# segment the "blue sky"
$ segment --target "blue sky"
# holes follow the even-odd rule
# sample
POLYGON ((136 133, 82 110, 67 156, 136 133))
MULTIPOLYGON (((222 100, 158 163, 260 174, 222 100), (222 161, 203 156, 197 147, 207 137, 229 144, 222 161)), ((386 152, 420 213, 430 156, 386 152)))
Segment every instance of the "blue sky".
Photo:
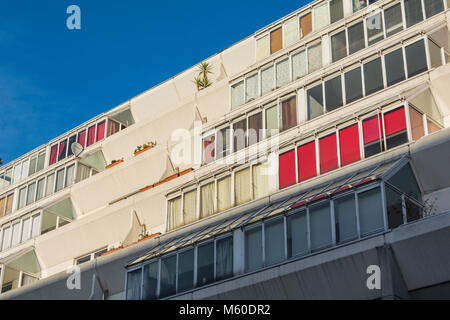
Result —
POLYGON ((159 1, 131 0, 125 1, 107 0, 45 0, 29 1, 1 1, 0 6, 0 157, 6 163, 45 143, 95 116, 112 108, 248 36, 261 28, 310 2, 287 0, 280 2, 263 0, 193 1, 159 1), (82 29, 73 31, 66 29, 67 7, 74 4, 81 8, 82 29))

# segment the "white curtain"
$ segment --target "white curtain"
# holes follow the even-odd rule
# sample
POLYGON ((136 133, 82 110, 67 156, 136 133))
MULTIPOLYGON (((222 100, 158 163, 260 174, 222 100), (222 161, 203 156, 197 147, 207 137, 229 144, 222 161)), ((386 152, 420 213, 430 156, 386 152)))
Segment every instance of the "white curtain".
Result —
POLYGON ((217 203, 218 211, 223 211, 231 207, 231 176, 222 179, 218 181, 217 185, 218 189, 217 191, 218 197, 217 203))
POLYGON ((21 241, 23 242, 29 239, 30 237, 30 236, 31 218, 27 218, 23 220, 22 234, 21 241))
POLYGON ((262 94, 264 94, 273 90, 274 86, 274 67, 272 66, 266 69, 261 72, 261 78, 262 94))
POLYGON ((283 27, 284 33, 283 37, 284 43, 284 47, 287 47, 293 44, 298 41, 299 36, 299 32, 298 28, 299 26, 299 22, 298 18, 293 18, 284 24, 284 29, 283 27))
POLYGON ((75 165, 72 165, 67 168, 66 177, 65 187, 71 186, 73 184, 74 180, 74 173, 75 165))
POLYGON ((40 223, 41 215, 39 214, 32 217, 32 228, 31 237, 33 238, 39 235, 40 233, 40 223))
POLYGON ((228 237, 223 239, 217 240, 216 245, 216 280, 220 280, 229 277, 233 275, 233 237, 228 237))
POLYGON ((321 44, 320 42, 314 45, 313 45, 308 48, 308 72, 310 73, 319 69, 322 67, 322 49, 321 44))
POLYGON ((270 46, 269 35, 267 35, 261 38, 256 41, 256 53, 257 59, 258 61, 263 59, 269 56, 270 54, 270 46))
POLYGON ((329 17, 328 4, 325 4, 320 6, 313 9, 314 27, 314 31, 317 31, 321 29, 329 24, 329 17))
POLYGON ((254 199, 257 199, 265 196, 268 195, 269 191, 268 176, 268 169, 267 164, 259 164, 253 166, 253 191, 254 199))
POLYGON ((201 187, 201 218, 203 218, 212 215, 214 212, 214 183, 210 183, 206 185, 201 187))
POLYGON ((307 51, 302 51, 292 56, 293 72, 293 80, 295 80, 307 74, 306 52, 307 51))
POLYGON ((89 174, 90 168, 80 163, 78 163, 77 172, 76 182, 79 182, 84 180, 88 178, 89 176, 89 174))
POLYGON ((168 214, 168 226, 169 230, 175 229, 181 225, 181 197, 179 197, 169 201, 168 206, 169 213, 168 214))
POLYGON ((246 168, 248 169, 245 169, 235 173, 235 204, 238 205, 242 204, 251 200, 250 183, 250 168, 246 168))
POLYGON ((242 81, 232 86, 232 107, 234 108, 239 106, 243 104, 244 102, 244 81, 242 81))
POLYGON ((266 110, 266 128, 267 132, 266 133, 267 137, 269 137, 276 134, 279 128, 278 123, 278 110, 277 105, 266 110))
POLYGON ((276 64, 276 79, 277 87, 280 87, 288 83, 290 75, 289 74, 289 63, 288 59, 285 60, 276 64))
POLYGON ((258 95, 258 74, 255 74, 246 78, 246 101, 250 101, 255 99, 258 95))
POLYGON ((184 224, 188 224, 193 222, 198 219, 197 218, 196 211, 196 207, 197 189, 194 190, 186 193, 184 195, 183 209, 184 213, 184 224))

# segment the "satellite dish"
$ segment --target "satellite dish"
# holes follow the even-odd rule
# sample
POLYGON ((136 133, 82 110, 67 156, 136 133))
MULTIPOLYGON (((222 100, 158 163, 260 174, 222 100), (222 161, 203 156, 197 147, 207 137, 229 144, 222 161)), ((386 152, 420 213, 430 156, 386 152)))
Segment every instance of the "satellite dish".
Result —
POLYGON ((83 149, 82 145, 77 142, 73 142, 75 143, 72 143, 71 148, 72 153, 77 157, 82 153, 84 149, 83 149))

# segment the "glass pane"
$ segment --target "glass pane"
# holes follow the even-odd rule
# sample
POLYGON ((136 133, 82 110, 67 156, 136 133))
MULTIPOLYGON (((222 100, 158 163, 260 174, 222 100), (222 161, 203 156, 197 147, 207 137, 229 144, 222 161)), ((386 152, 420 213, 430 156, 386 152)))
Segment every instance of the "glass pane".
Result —
POLYGON ((384 13, 386 32, 386 36, 388 37, 395 34, 403 29, 402 15, 401 8, 401 4, 399 3, 385 10, 384 13))
POLYGON ((321 43, 319 43, 308 47, 308 69, 309 73, 313 72, 321 68, 322 66, 322 50, 321 43))
POLYGON ((56 177, 56 183, 55 192, 57 192, 63 189, 64 185, 64 169, 62 169, 58 171, 56 177))
POLYGON ((368 118, 363 121, 363 132, 364 144, 365 156, 366 158, 384 151, 383 136, 382 131, 383 133, 381 122, 381 117, 378 115, 368 118))
POLYGON ((181 196, 171 200, 169 200, 168 207, 168 214, 169 230, 171 230, 178 227, 182 225, 181 201, 181 196))
POLYGON ((139 269, 134 271, 127 273, 127 289, 126 296, 127 300, 140 300, 141 274, 142 270, 140 269, 139 269))
POLYGON ((23 220, 23 224, 22 231, 21 241, 23 242, 29 239, 30 238, 31 218, 27 218, 23 220))
POLYGON ((284 238, 284 219, 276 219, 278 220, 268 222, 264 224, 265 246, 265 266, 277 263, 282 261, 285 259, 284 238))
POLYGON ((431 65, 432 68, 435 68, 442 65, 441 48, 438 46, 432 41, 428 40, 430 57, 431 65))
POLYGON ((34 202, 35 200, 36 187, 36 183, 33 183, 28 186, 27 201, 27 205, 28 205, 34 202))
POLYGON ((261 38, 256 41, 256 51, 257 61, 261 60, 269 56, 270 54, 270 42, 269 37, 268 35, 261 38))
POLYGON ((67 151, 67 140, 66 140, 59 142, 58 157, 58 161, 60 161, 66 157, 67 151))
POLYGON ((32 228, 31 237, 33 238, 39 235, 40 231, 39 232, 40 224, 40 214, 36 215, 35 214, 32 218, 32 228))
POLYGON ((423 114, 419 112, 415 109, 411 107, 410 108, 409 110, 411 127, 412 134, 412 138, 413 140, 417 140, 424 136, 425 133, 424 130, 423 114))
POLYGON ((403 219, 403 215, 402 204, 401 194, 397 192, 393 189, 386 185, 386 199, 387 207, 388 225, 390 229, 394 229, 403 224, 404 223, 403 219))
POLYGON ((407 63, 408 77, 412 77, 427 70, 428 69, 425 51, 424 40, 419 41, 414 43, 410 45, 405 47, 406 57, 407 63))
POLYGON ((335 223, 336 231, 336 239, 337 243, 341 243, 352 240, 357 238, 357 228, 356 213, 355 198, 354 194, 353 194, 334 200, 335 223))
POLYGON ((365 92, 367 96, 368 95, 377 91, 381 90, 384 86, 383 82, 383 78, 381 62, 381 57, 374 60, 365 64, 364 65, 365 92))
POLYGON ((292 97, 292 98, 282 101, 281 107, 282 111, 282 126, 281 131, 284 131, 294 127, 297 125, 297 114, 296 101, 296 97, 292 97))
POLYGON ((17 245, 20 241, 20 223, 15 223, 12 227, 12 241, 11 246, 13 247, 17 245))
POLYGON ((352 0, 353 13, 354 12, 355 12, 367 6, 366 0, 352 0))
POLYGON ((423 20, 423 18, 421 0, 406 0, 404 1, 405 13, 406 21, 406 25, 408 28, 413 25, 414 25, 423 20))
POLYGON ((27 188, 25 187, 21 189, 20 188, 19 194, 18 209, 23 208, 25 206, 26 202, 26 194, 27 188))
POLYGON ((262 69, 261 76, 261 88, 262 94, 268 93, 269 92, 273 90, 275 86, 274 81, 274 66, 270 66, 270 67, 263 70, 262 69))
POLYGON ((345 30, 342 31, 332 36, 331 37, 332 57, 332 61, 334 62, 339 60, 343 58, 347 55, 346 41, 346 37, 345 30))
POLYGON ((255 74, 246 78, 246 102, 254 100, 258 95, 258 74, 255 74))
MULTIPOLYGON (((68 156, 69 156, 73 155, 72 148, 72 144, 76 142, 77 138, 77 135, 76 134, 74 135, 69 138, 68 147, 68 156)), ((110 119, 110 123, 115 123, 111 120, 110 119)), ((111 126, 110 124, 108 125, 111 126)))
POLYGON ((197 218, 197 209, 196 211, 197 205, 196 206, 197 202, 196 203, 197 195, 197 189, 192 190, 194 191, 187 192, 184 194, 183 203, 183 210, 184 224, 188 224, 193 222, 198 219, 197 218))
POLYGON ((422 218, 423 216, 423 211, 422 207, 419 206, 407 198, 405 200, 406 209, 407 221, 408 223, 422 218))
POLYGON ((307 220, 306 211, 302 211, 292 215, 287 218, 287 240, 288 258, 308 253, 308 241, 307 220))
POLYGON ((405 80, 405 74, 403 56, 402 49, 400 48, 386 55, 385 56, 385 63, 387 83, 388 86, 392 85, 401 81, 405 80))
POLYGON ((298 41, 299 36, 298 29, 299 25, 299 21, 298 18, 293 18, 284 24, 283 31, 283 36, 284 46, 285 48, 293 44, 298 41))
POLYGON ((43 179, 39 180, 37 186, 37 188, 36 201, 39 200, 44 197, 44 193, 45 179, 44 177, 43 179))
POLYGON ((39 152, 37 166, 36 172, 38 172, 44 168, 45 158, 45 153, 46 155, 45 151, 40 153, 39 152))
POLYGON ((424 0, 425 10, 426 18, 429 18, 443 11, 444 9, 444 5, 442 0, 424 0))
POLYGON ((217 187, 218 188, 217 193, 218 198, 217 201, 217 208, 219 212, 223 211, 231 207, 231 176, 218 180, 217 187))
POLYGON ((216 154, 217 159, 220 159, 230 154, 231 143, 230 142, 230 129, 228 128, 223 128, 216 133, 217 139, 216 137, 217 151, 217 156, 216 154))
POLYGON ((161 266, 160 289, 160 298, 163 298, 172 295, 176 293, 176 262, 177 256, 173 254, 172 256, 161 259, 161 266))
POLYGON ((361 235, 364 236, 384 230, 384 224, 380 188, 376 188, 359 194, 358 193, 359 216, 360 227, 361 235))
POLYGON ((234 148, 234 152, 236 152, 240 150, 245 148, 247 146, 246 141, 247 120, 245 118, 233 124, 233 128, 234 148))
POLYGON ((261 226, 245 230, 245 271, 247 272, 251 271, 256 270, 262 267, 262 231, 261 226))
POLYGON ((361 68, 359 67, 355 69, 345 73, 345 83, 346 99, 346 103, 350 103, 361 98, 363 96, 362 89, 361 68))
POLYGON ((2 237, 2 251, 10 247, 11 235, 11 228, 9 227, 5 227, 7 228, 3 228, 2 237))
POLYGON ((329 203, 321 205, 312 207, 309 209, 310 221, 311 245, 311 250, 319 250, 327 247, 332 244, 331 223, 330 211, 330 207, 329 203))
POLYGON ((36 172, 37 157, 33 157, 30 161, 29 172, 28 171, 28 176, 30 176, 36 172))
POLYGON ((233 237, 228 237, 216 241, 216 281, 231 277, 233 274, 233 237))
POLYGON ((364 32, 363 22, 360 22, 348 28, 348 36, 349 54, 352 54, 364 48, 365 47, 364 32))
POLYGON ((408 164, 404 166, 396 173, 389 179, 389 182, 407 195, 415 199, 420 202, 422 201, 421 191, 418 185, 414 174, 410 165, 408 164))
POLYGON ((307 51, 302 51, 298 53, 297 53, 292 56, 293 72, 293 80, 295 80, 302 77, 307 74, 306 52, 307 51))
POLYGON ((266 109, 266 137, 270 137, 277 134, 279 129, 278 118, 278 110, 277 106, 275 106, 270 108, 266 109))
POLYGON ((214 281, 214 242, 211 242, 204 245, 198 247, 197 278, 197 285, 200 286, 210 283, 214 281))
POLYGON ((210 183, 206 185, 201 187, 201 195, 200 193, 201 201, 200 214, 202 219, 203 218, 212 215, 214 212, 214 191, 215 185, 214 183, 210 183))
POLYGON ((234 108, 244 104, 244 81, 242 81, 232 86, 232 108, 234 108))
POLYGON ((326 111, 328 112, 336 109, 342 106, 343 105, 342 90, 341 77, 340 75, 336 76, 336 77, 325 82, 325 91, 326 111))
POLYGON ((329 18, 328 5, 324 4, 313 9, 313 13, 314 17, 313 16, 314 26, 314 31, 317 31, 329 24, 329 18))
POLYGON ((288 83, 290 80, 289 60, 287 59, 283 61, 276 64, 276 84, 277 88, 279 88, 288 83))
POLYGON ((66 178, 65 187, 71 186, 73 184, 74 180, 74 173, 75 165, 72 165, 68 167, 67 168, 66 178))
POLYGON ((262 111, 258 113, 248 117, 248 145, 252 145, 262 140, 263 136, 263 116, 262 111))
POLYGON ((253 198, 256 199, 266 196, 269 194, 269 172, 270 168, 269 167, 266 162, 266 164, 262 164, 254 165, 252 167, 253 173, 252 177, 253 181, 252 180, 253 190, 253 198))
POLYGON ((193 288, 194 284, 194 249, 182 252, 178 256, 178 292, 182 292, 189 289, 193 288))
POLYGON ((368 40, 368 44, 369 46, 376 43, 384 38, 383 23, 382 21, 381 12, 379 13, 374 15, 366 19, 367 34, 368 40))
POLYGON ((251 194, 250 185, 251 187, 250 178, 250 168, 247 168, 236 173, 235 176, 235 204, 238 205, 242 204, 251 200, 251 194))
POLYGON ((307 98, 308 116, 308 120, 310 120, 323 114, 324 113, 323 106, 323 99, 322 84, 320 84, 312 88, 307 91, 307 98))
POLYGON ((330 3, 330 17, 331 23, 333 23, 343 18, 344 14, 343 13, 343 0, 331 0, 330 3))

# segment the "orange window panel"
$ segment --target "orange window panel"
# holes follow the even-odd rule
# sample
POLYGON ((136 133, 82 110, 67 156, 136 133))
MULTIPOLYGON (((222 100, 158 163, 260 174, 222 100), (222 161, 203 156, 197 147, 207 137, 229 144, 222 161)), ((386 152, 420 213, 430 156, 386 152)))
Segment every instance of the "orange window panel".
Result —
POLYGON ((6 198, 2 198, 1 200, 0 198, 0 217, 3 217, 4 213, 6 198))
POLYGON ((301 33, 302 37, 304 37, 310 33, 312 32, 312 17, 311 13, 308 14, 300 18, 300 25, 301 33))
POLYGON ((271 41, 270 45, 271 49, 271 54, 272 54, 282 49, 282 42, 283 44, 282 37, 282 29, 281 27, 276 30, 270 33, 270 41, 271 41))
POLYGON ((12 194, 8 196, 6 202, 6 208, 4 216, 5 214, 5 216, 11 214, 12 212, 12 208, 14 195, 12 194))
POLYGON ((409 110, 411 126, 412 136, 413 140, 417 140, 424 136, 424 132, 423 115, 416 110, 410 106, 409 110))

